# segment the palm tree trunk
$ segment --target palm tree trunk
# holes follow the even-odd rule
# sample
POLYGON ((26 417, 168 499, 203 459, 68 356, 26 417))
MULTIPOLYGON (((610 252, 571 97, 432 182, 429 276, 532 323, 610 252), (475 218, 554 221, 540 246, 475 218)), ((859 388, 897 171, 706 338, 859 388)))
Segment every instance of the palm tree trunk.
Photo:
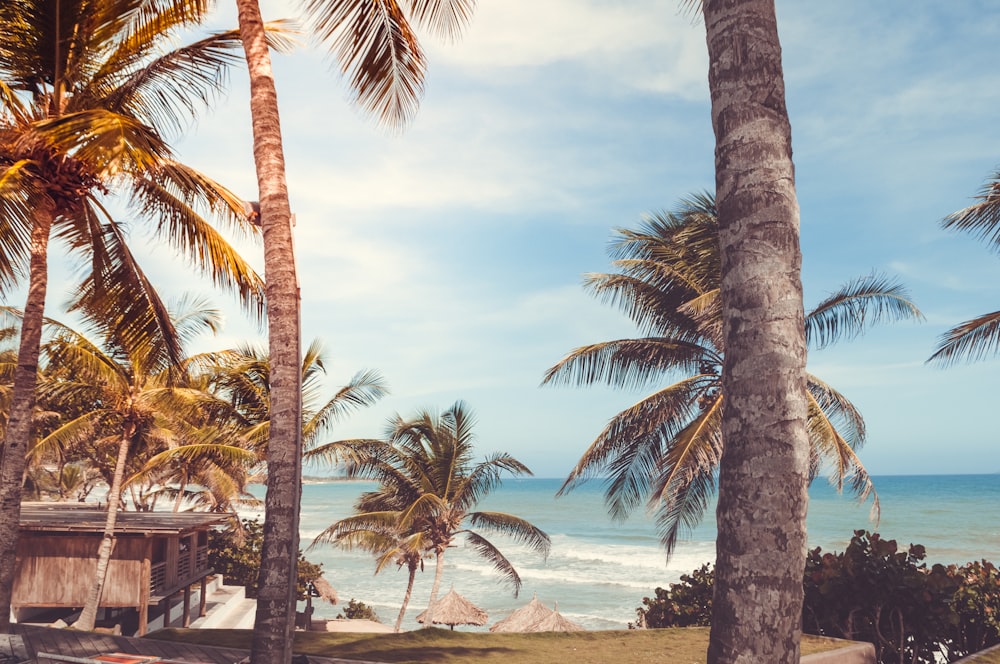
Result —
POLYGON ((417 565, 412 563, 408 565, 409 577, 401 608, 398 615, 394 628, 394 633, 399 633, 403 619, 412 595, 412 591, 415 580, 415 576, 417 571, 417 565))
POLYGON ((252 664, 290 663, 295 604, 295 589, 299 536, 299 510, 301 491, 301 427, 299 295, 291 230, 291 214, 286 183, 277 98, 258 0, 237 0, 240 31, 250 74, 250 98, 263 239, 269 338, 271 411, 267 464, 268 474, 259 589, 251 653, 252 664))
POLYGON ((188 474, 186 469, 182 471, 181 480, 177 496, 174 503, 173 510, 175 513, 179 512, 183 502, 184 493, 186 489, 188 474))
POLYGON ((716 574, 708 662, 766 662, 776 664, 798 662, 805 555, 808 457, 804 322, 800 276, 799 217, 791 155, 791 131, 785 104, 781 56, 773 0, 704 0, 710 68, 709 79, 716 144, 716 182, 722 264, 721 290, 725 352, 723 383, 725 402, 722 425, 725 447, 720 466, 716 574))
POLYGON ((441 550, 436 553, 436 560, 435 575, 429 600, 424 622, 425 626, 433 626, 433 621, 434 605, 436 603, 443 571, 443 563, 444 551, 441 550))
POLYGON ((80 617, 74 625, 76 629, 84 631, 93 631, 100 603, 115 542, 115 531, 126 464, 134 431, 134 425, 126 424, 120 443, 111 487, 109 491, 105 528, 98 552, 97 563, 93 584, 89 592, 80 617))
POLYGON ((17 365, 15 372, 13 390, 0 470, 0 632, 8 633, 10 629, 10 616, 13 591, 22 488, 27 454, 31 433, 31 419, 35 404, 38 363, 47 287, 47 247, 55 212, 55 204, 45 196, 36 209, 32 232, 28 292, 21 327, 17 365))

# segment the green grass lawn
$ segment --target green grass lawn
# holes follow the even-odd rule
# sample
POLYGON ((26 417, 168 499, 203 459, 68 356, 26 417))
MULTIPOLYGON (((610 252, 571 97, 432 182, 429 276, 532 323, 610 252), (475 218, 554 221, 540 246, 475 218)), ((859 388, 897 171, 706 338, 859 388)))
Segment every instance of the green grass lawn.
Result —
MULTIPOLYGON (((531 633, 527 634, 468 632, 431 628, 395 634, 372 634, 309 632, 295 632, 294 652, 329 657, 399 663, 440 664, 467 664, 487 662, 529 664, 621 664, 666 660, 674 664, 704 664, 708 640, 708 628, 603 631, 590 631, 566 633, 531 633)), ((171 629, 154 632, 146 637, 207 645, 249 649, 251 632, 244 630, 195 630, 171 629)), ((803 655, 838 647, 842 642, 818 637, 803 637, 802 648, 803 655)))

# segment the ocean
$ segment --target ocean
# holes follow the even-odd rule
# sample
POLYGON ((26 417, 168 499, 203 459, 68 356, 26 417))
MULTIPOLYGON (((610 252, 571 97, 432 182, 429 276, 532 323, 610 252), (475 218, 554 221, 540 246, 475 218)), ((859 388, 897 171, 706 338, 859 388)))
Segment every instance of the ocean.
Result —
MULTIPOLYGON (((441 594, 452 588, 490 614, 486 628, 460 627, 467 630, 483 630, 535 597, 587 629, 625 629, 645 597, 714 558, 715 519, 713 505, 703 523, 681 540, 669 560, 660 547, 653 522, 643 513, 635 514, 623 523, 616 523, 605 512, 601 482, 590 482, 556 499, 561 479, 506 479, 502 487, 486 498, 478 509, 508 512, 529 520, 551 536, 551 553, 545 559, 501 536, 490 538, 514 565, 524 583, 517 599, 488 564, 461 543, 446 552, 441 594)), ((825 551, 842 551, 856 529, 874 530, 904 547, 912 542, 926 546, 928 563, 961 563, 983 559, 1000 561, 1000 474, 932 476, 885 476, 873 478, 882 504, 878 525, 870 520, 871 500, 862 506, 847 493, 840 495, 821 478, 811 486, 808 526, 810 548, 821 547, 825 551)), ((368 553, 344 551, 326 544, 308 548, 315 536, 334 521, 350 515, 357 495, 375 485, 362 482, 307 483, 303 489, 301 524, 302 546, 308 560, 322 564, 325 577, 338 590, 340 605, 317 603, 314 618, 334 618, 351 598, 372 606, 383 623, 394 624, 405 591, 407 570, 390 567, 375 576, 373 558, 368 553)), ((415 617, 425 609, 433 580, 434 565, 431 559, 417 577, 403 629, 418 629, 415 617)))

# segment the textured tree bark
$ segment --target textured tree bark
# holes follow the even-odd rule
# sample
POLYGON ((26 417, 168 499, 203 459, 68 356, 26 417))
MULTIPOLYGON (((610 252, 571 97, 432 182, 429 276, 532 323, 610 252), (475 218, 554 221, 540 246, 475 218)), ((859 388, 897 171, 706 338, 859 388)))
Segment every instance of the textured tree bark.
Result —
POLYGON ((277 98, 258 0, 237 0, 240 31, 250 74, 250 100, 264 250, 270 366, 270 434, 267 456, 267 485, 260 580, 251 656, 252 664, 290 663, 295 609, 295 587, 299 541, 299 518, 301 487, 301 442, 299 294, 291 229, 291 215, 286 182, 277 98))
POLYGON ((73 628, 84 631, 93 631, 95 625, 97 612, 99 607, 115 542, 115 531, 121 496, 126 464, 135 430, 134 425, 126 423, 120 443, 111 487, 109 491, 105 527, 98 553, 94 580, 79 618, 73 628))
POLYGON ((26 455, 30 442, 32 414, 35 407, 37 375, 47 284, 47 248, 55 213, 55 203, 45 197, 36 209, 32 233, 28 291, 22 320, 17 365, 15 372, 12 399, 0 467, 0 632, 9 633, 23 479, 26 463, 26 455))
POLYGON ((417 570, 417 566, 409 563, 408 568, 408 582, 401 607, 396 621, 394 627, 394 633, 399 633, 404 616, 410 600, 417 570))
POLYGON ((444 551, 437 551, 436 558, 435 574, 427 609, 425 615, 424 626, 433 626, 434 603, 436 603, 439 592, 443 571, 443 563, 444 551))
POLYGON ((725 398, 722 427, 725 447, 720 466, 716 579, 708 663, 798 663, 801 631, 802 577, 805 562, 808 456, 804 321, 800 275, 799 218, 791 150, 791 132, 785 104, 781 56, 773 0, 707 0, 703 3, 710 65, 709 79, 716 144, 716 183, 722 265, 721 289, 725 352, 723 383, 725 398))

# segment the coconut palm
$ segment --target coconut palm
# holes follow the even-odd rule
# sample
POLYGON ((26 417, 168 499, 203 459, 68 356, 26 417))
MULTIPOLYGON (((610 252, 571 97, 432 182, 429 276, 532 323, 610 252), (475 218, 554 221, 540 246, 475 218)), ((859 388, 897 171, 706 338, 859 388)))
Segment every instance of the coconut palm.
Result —
MULTIPOLYGON (((203 403, 198 432, 187 437, 194 442, 164 451, 148 460, 144 473, 168 473, 162 478, 181 487, 164 492, 173 495, 176 509, 185 498, 190 498, 197 507, 226 512, 234 504, 247 505, 254 499, 244 490, 249 481, 264 482, 270 425, 271 401, 270 360, 262 349, 249 345, 230 350, 194 356, 186 361, 185 370, 202 390, 213 394, 213 401, 203 403), (183 487, 196 481, 202 488, 197 493, 186 494, 183 487)), ((301 364, 302 428, 307 460, 323 461, 335 465, 350 455, 354 444, 361 441, 345 440, 329 441, 325 439, 335 425, 358 408, 373 405, 388 392, 384 379, 377 371, 359 371, 327 401, 321 401, 326 366, 321 343, 315 339, 305 353, 301 364)))
MULTIPOLYGON (((663 544, 671 552, 682 528, 697 525, 716 487, 718 467, 724 446, 720 425, 724 399, 723 368, 725 349, 721 320, 718 216, 712 196, 703 194, 682 202, 675 211, 648 218, 638 230, 620 230, 611 251, 618 273, 589 275, 585 284, 599 299, 619 305, 647 336, 600 343, 577 348, 547 372, 543 382, 588 385, 600 382, 627 389, 656 385, 658 390, 612 418, 581 458, 562 487, 560 494, 595 476, 607 477, 606 501, 613 518, 624 518, 644 501, 654 513, 663 544), (680 376, 679 380, 662 387, 665 378, 680 376)), ((863 417, 845 396, 812 374, 807 383, 810 478, 828 466, 831 482, 841 489, 846 483, 863 502, 870 494, 877 513, 878 501, 868 474, 856 453, 866 437, 863 417)), ((921 316, 902 287, 875 275, 854 281, 826 299, 806 316, 806 337, 820 348, 840 338, 860 335, 866 326, 887 320, 913 319, 921 316)))
POLYGON ((128 202, 130 217, 150 222, 152 230, 203 269, 215 283, 235 290, 249 307, 260 313, 263 305, 263 282, 206 219, 210 215, 248 233, 256 232, 246 218, 241 201, 227 189, 174 159, 164 135, 185 128, 195 111, 219 92, 239 42, 236 32, 215 34, 190 45, 164 52, 164 47, 202 15, 205 3, 193 0, 151 3, 140 0, 113 0, 97 3, 81 0, 21 0, 0 3, 0 227, 0 287, 8 288, 20 273, 27 274, 27 291, 0 486, 0 630, 7 626, 22 478, 30 426, 47 283, 48 242, 54 234, 89 268, 74 296, 75 308, 104 306, 106 319, 118 322, 123 339, 162 335, 176 360, 180 348, 164 307, 128 246, 124 226, 110 212, 113 196, 128 202))
MULTIPOLYGON (((954 327, 942 335, 937 346, 928 361, 947 366, 963 360, 976 361, 995 355, 1000 348, 1000 310, 977 317, 954 327)), ((946 217, 942 223, 942 227, 971 233, 994 249, 1000 248, 1000 171, 982 189, 978 197, 978 202, 946 217)))
MULTIPOLYGON (((277 97, 258 0, 237 0, 239 24, 250 75, 250 101, 254 140, 254 157, 258 182, 268 302, 269 349, 275 381, 273 413, 268 463, 269 471, 260 588, 251 653, 252 664, 289 662, 291 655, 299 513, 300 451, 298 402, 296 393, 301 341, 297 279, 291 229, 291 215, 285 171, 277 97)), ((470 17, 476 0, 374 0, 308 0, 303 4, 315 34, 331 46, 362 108, 393 128, 400 128, 414 115, 422 92, 426 61, 411 23, 425 27, 446 38, 456 37, 470 17)))
MULTIPOLYGON (((474 419, 462 401, 440 414, 424 411, 408 421, 398 416, 390 425, 385 440, 358 444, 348 469, 351 476, 379 481, 378 491, 362 497, 358 502, 359 516, 352 521, 334 524, 318 537, 320 541, 336 541, 338 536, 350 538, 350 530, 363 530, 366 523, 389 529, 387 536, 403 543, 398 550, 403 555, 415 550, 435 557, 435 574, 427 610, 432 614, 440 587, 445 551, 460 536, 510 584, 516 597, 522 581, 511 563, 479 530, 506 535, 547 556, 550 544, 546 534, 525 520, 510 514, 472 510, 479 501, 499 486, 505 473, 515 476, 532 474, 528 468, 507 453, 497 453, 478 463, 474 463, 474 419)), ((427 625, 433 616, 427 615, 427 625)))
MULTIPOLYGON (((184 418, 198 411, 203 396, 175 385, 171 368, 176 366, 172 350, 164 337, 153 336, 141 343, 120 334, 120 325, 99 318, 92 323, 102 341, 93 343, 86 335, 59 324, 51 323, 56 329, 55 337, 45 345, 44 350, 51 373, 40 387, 40 394, 52 404, 65 399, 75 404, 83 401, 92 405, 84 413, 66 422, 40 441, 32 450, 32 455, 43 455, 54 448, 65 449, 82 444, 88 445, 109 486, 105 530, 98 553, 94 582, 77 625, 80 629, 92 630, 100 602, 114 540, 115 526, 123 489, 128 485, 126 472, 130 462, 167 446, 189 427, 184 418)), ((194 302, 173 321, 172 327, 185 339, 204 332, 217 330, 221 316, 200 302, 194 302)))
POLYGON ((380 491, 364 492, 355 505, 355 514, 334 523, 316 537, 310 547, 323 543, 329 543, 347 550, 363 550, 374 554, 376 563, 375 575, 391 564, 407 568, 408 578, 403 600, 394 627, 394 632, 399 633, 411 597, 417 571, 422 571, 424 558, 431 547, 426 540, 426 534, 419 521, 411 523, 405 532, 400 527, 404 511, 390 488, 382 486, 380 491))

